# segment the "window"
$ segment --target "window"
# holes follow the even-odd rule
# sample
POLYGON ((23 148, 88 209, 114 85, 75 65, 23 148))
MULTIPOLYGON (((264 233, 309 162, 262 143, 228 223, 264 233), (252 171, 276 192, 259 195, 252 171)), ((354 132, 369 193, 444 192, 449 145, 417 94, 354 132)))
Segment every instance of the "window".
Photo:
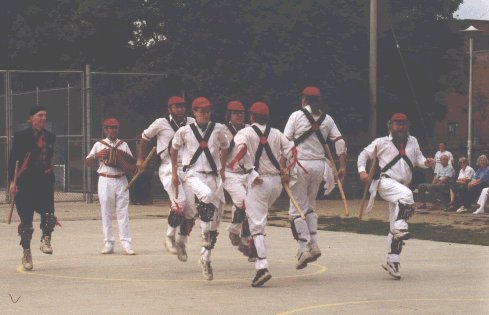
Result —
POLYGON ((449 122, 448 125, 448 136, 451 137, 456 137, 457 135, 457 131, 459 126, 458 122, 449 122))

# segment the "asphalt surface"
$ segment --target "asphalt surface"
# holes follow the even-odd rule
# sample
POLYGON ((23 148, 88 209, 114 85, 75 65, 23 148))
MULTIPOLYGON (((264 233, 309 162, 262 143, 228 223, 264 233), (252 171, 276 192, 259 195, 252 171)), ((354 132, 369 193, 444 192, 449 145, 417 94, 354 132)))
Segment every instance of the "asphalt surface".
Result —
POLYGON ((318 236, 323 256, 303 270, 295 270, 296 247, 289 229, 267 226, 268 257, 273 278, 261 288, 252 288, 250 284, 254 274, 254 264, 250 263, 230 244, 225 229, 227 222, 221 224, 220 235, 212 257, 214 281, 204 280, 198 263, 200 238, 198 224, 194 229, 188 245, 189 260, 184 264, 166 252, 163 245, 165 207, 159 205, 131 208, 131 225, 135 256, 123 255, 118 241, 114 255, 101 255, 102 235, 98 206, 72 203, 59 203, 56 211, 64 226, 53 233, 54 255, 45 255, 38 250, 40 232, 37 219, 32 243, 34 270, 27 273, 21 266, 22 251, 18 243, 16 214, 11 225, 5 224, 9 206, 0 205, 0 223, 2 263, 0 267, 0 309, 2 314, 251 314, 489 314, 489 247, 444 243, 410 239, 403 250, 401 268, 402 280, 393 280, 381 267, 387 251, 385 237, 350 233, 319 231, 318 236))

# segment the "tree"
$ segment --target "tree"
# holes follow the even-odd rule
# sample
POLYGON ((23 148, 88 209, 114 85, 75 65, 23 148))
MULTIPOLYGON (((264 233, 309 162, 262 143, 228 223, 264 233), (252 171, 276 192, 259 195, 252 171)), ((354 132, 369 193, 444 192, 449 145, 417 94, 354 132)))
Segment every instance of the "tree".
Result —
POLYGON ((2 68, 13 69, 74 69, 78 70, 89 62, 98 69, 111 70, 120 70, 133 65, 141 51, 135 39, 136 23, 140 8, 140 0, 108 0, 104 1, 90 0, 57 0, 40 2, 32 0, 5 0, 5 8, 1 14, 3 25, 0 35, 3 45, 0 62, 2 68), (130 40, 136 44, 131 45, 130 40))

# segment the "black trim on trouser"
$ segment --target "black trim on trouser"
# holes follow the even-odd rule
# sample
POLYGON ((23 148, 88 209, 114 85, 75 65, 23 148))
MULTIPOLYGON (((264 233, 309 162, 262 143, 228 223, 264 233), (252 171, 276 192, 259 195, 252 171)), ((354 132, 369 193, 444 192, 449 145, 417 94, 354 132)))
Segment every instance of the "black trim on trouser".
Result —
POLYGON ((55 213, 43 213, 41 216, 41 220, 40 227, 42 231, 43 236, 50 236, 53 231, 56 224, 56 218, 54 214, 55 213))
POLYGON ((183 219, 183 222, 181 222, 179 234, 183 236, 189 236, 192 229, 195 224, 195 219, 193 218, 191 219, 183 219))
POLYGON ((209 233, 210 243, 212 245, 204 247, 208 250, 209 250, 213 249, 217 241, 218 231, 210 231, 206 233, 209 233))
POLYGON ((201 201, 198 202, 197 208, 201 221, 205 222, 209 222, 212 221, 216 208, 212 203, 205 203, 201 201))
POLYGON ((414 214, 415 210, 415 206, 412 204, 404 204, 400 202, 398 202, 399 210, 398 215, 396 220, 407 220, 414 214))
POLYGON ((395 240, 393 239, 391 243, 391 252, 390 250, 389 254, 395 254, 400 255, 404 244, 403 240, 395 240))
POLYGON ((296 224, 296 220, 303 220, 307 228, 307 222, 303 219, 301 217, 297 217, 290 220, 291 226, 292 235, 296 241, 307 242, 307 240, 300 237, 300 234, 297 229, 296 224))
POLYGON ((296 229, 294 222, 296 218, 292 219, 290 221, 291 226, 291 230, 293 238, 297 241, 299 241, 299 235, 296 229))
POLYGON ((241 232, 241 237, 243 238, 252 236, 251 235, 250 229, 249 227, 249 223, 247 218, 246 217, 243 221, 241 232))
POLYGON ((32 226, 24 226, 21 222, 18 226, 18 233, 21 238, 20 243, 20 244, 23 248, 24 249, 29 249, 30 247, 30 242, 32 238, 32 235, 34 230, 32 226))
POLYGON ((233 225, 234 224, 238 224, 243 222, 246 217, 246 215, 245 208, 242 208, 236 207, 232 220, 233 225))

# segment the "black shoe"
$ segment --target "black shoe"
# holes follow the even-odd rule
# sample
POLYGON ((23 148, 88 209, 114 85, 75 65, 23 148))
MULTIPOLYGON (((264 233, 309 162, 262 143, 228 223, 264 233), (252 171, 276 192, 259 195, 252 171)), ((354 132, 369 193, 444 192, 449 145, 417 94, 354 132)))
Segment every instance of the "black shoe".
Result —
POLYGON ((268 269, 264 268, 265 269, 259 269, 256 274, 255 277, 252 282, 251 286, 254 287, 259 287, 272 278, 271 274, 269 273, 268 269))

